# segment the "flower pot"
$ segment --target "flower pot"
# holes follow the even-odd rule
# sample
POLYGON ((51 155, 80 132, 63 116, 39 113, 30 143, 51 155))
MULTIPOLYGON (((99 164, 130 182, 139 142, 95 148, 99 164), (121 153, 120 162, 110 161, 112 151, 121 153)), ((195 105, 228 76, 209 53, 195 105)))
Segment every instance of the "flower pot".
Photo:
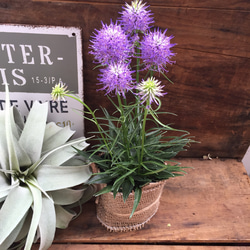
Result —
POLYGON ((134 192, 131 193, 124 204, 123 198, 121 193, 117 193, 115 200, 112 192, 101 195, 97 201, 97 217, 101 224, 106 227, 109 231, 116 232, 124 232, 128 231, 137 230, 143 227, 156 213, 158 209, 162 192, 166 181, 163 181, 155 183, 151 183, 142 188, 142 194, 140 202, 135 212, 131 218, 129 218, 132 211, 134 200, 134 192))

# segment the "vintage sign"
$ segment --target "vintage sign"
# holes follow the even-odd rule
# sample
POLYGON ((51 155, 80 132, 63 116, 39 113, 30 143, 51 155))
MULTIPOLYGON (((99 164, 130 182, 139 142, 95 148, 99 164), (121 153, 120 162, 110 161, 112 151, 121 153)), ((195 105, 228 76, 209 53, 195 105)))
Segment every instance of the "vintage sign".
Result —
POLYGON ((84 132, 83 116, 74 110, 83 110, 83 107, 75 101, 70 99, 59 101, 52 101, 51 96, 52 87, 60 81, 66 84, 70 90, 82 97, 83 97, 83 89, 81 29, 73 27, 52 27, 34 26, 12 25, 7 24, 5 25, 0 25, 0 110, 4 109, 5 101, 5 84, 9 84, 11 104, 16 106, 25 117, 27 115, 30 108, 35 100, 42 102, 49 101, 49 112, 48 121, 53 121, 62 126, 70 125, 71 129, 76 130, 75 136, 81 136, 84 132))

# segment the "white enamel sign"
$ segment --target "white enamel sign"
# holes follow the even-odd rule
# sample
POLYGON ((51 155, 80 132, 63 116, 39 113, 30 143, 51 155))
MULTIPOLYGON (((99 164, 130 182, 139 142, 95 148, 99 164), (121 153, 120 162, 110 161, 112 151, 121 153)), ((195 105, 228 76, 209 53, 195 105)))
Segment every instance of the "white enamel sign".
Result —
POLYGON ((74 110, 83 110, 82 106, 74 100, 68 99, 64 101, 52 101, 51 96, 52 87, 60 81, 67 84, 69 90, 83 97, 82 53, 81 32, 80 28, 70 27, 52 27, 34 26, 12 25, 7 24, 5 25, 0 25, 0 109, 4 109, 5 105, 5 101, 4 84, 8 83, 11 94, 10 93, 11 104, 16 106, 24 116, 27 116, 29 110, 35 100, 42 102, 49 101, 49 112, 48 121, 54 121, 60 126, 69 126, 76 131, 75 138, 84 134, 84 127, 82 114, 74 110))

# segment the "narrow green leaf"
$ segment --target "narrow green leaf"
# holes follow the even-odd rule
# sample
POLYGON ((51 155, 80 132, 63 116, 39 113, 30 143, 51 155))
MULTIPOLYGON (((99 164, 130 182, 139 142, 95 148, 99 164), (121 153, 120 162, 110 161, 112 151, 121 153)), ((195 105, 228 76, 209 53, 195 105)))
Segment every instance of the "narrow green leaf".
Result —
POLYGON ((108 185, 95 194, 95 196, 98 196, 102 194, 111 192, 112 190, 112 185, 108 185))
POLYGON ((134 194, 134 203, 132 211, 130 215, 130 219, 132 217, 138 206, 141 199, 142 192, 141 188, 136 187, 134 194))
POLYGON ((134 186, 129 180, 125 180, 122 184, 122 191, 124 203, 126 201, 129 195, 132 191, 133 190, 134 186))
POLYGON ((117 192, 119 191, 120 187, 124 181, 126 177, 132 174, 136 169, 137 168, 133 169, 129 171, 117 179, 116 180, 113 185, 113 187, 114 197, 115 197, 117 192))

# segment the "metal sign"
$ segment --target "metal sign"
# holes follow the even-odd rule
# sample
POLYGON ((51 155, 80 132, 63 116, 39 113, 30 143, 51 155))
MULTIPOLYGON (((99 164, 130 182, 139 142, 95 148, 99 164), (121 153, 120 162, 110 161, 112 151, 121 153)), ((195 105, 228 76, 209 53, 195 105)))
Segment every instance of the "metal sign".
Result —
POLYGON ((82 97, 83 97, 83 89, 81 29, 73 27, 52 27, 13 25, 5 24, 0 26, 0 108, 2 111, 5 107, 5 84, 9 84, 11 104, 16 106, 25 117, 36 99, 41 102, 49 101, 49 110, 48 121, 54 121, 60 126, 69 126, 76 131, 75 138, 84 134, 84 127, 82 115, 73 110, 83 110, 83 107, 75 101, 70 99, 59 101, 52 101, 50 94, 54 85, 61 81, 67 85, 70 90, 82 97))

